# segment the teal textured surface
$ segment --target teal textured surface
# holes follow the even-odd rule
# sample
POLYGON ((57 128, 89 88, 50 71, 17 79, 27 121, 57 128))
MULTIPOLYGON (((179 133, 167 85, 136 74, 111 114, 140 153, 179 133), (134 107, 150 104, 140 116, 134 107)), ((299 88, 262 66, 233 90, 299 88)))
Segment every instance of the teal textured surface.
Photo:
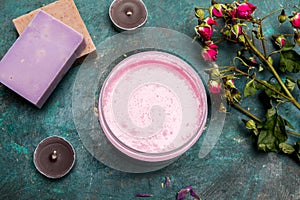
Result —
MULTIPOLYGON (((0 84, 0 177, 0 199, 105 199, 124 200, 135 199, 135 193, 150 193, 154 196, 148 199, 175 199, 177 193, 182 187, 191 185, 203 200, 226 199, 300 199, 300 175, 299 164, 286 156, 270 153, 263 153, 256 151, 253 145, 253 141, 249 138, 248 131, 243 128, 241 120, 245 117, 234 109, 229 110, 222 134, 215 147, 206 157, 199 159, 198 155, 203 137, 187 152, 175 162, 167 167, 155 172, 140 174, 133 174, 116 171, 104 165, 93 157, 84 147, 76 130, 72 113, 72 94, 74 82, 81 64, 77 64, 66 75, 50 97, 42 109, 38 109, 4 86, 0 84), (62 136, 72 144, 76 152, 76 163, 70 173, 62 179, 52 180, 45 177, 36 170, 33 163, 33 151, 42 139, 53 135, 62 136), (167 175, 171 180, 171 186, 165 189, 161 186, 167 175)), ((194 14, 194 6, 208 6, 211 1, 189 0, 174 1, 170 0, 160 1, 144 0, 149 13, 145 27, 161 27, 175 30, 191 37, 194 37, 194 27, 197 23, 194 14)), ((113 27, 109 19, 108 11, 111 1, 101 0, 75 0, 78 9, 89 31, 96 46, 106 39, 118 33, 113 27)), ((0 59, 2 58, 18 36, 13 24, 12 19, 51 2, 38 0, 21 1, 3 0, 0 5, 0 59)), ((276 9, 281 5, 291 7, 300 3, 298 0, 289 1, 269 0, 263 1, 253 0, 252 3, 257 5, 259 9, 254 14, 258 16, 276 9)), ((229 64, 231 56, 236 53, 231 46, 224 46, 220 49, 218 64, 229 64)), ((287 107, 284 114, 286 118, 291 119, 296 129, 300 129, 300 116, 293 112, 287 107)), ((268 20, 265 24, 265 30, 269 36, 277 30, 277 24, 268 20)), ((261 115, 260 107, 253 107, 253 103, 246 99, 245 102, 257 115, 261 115)), ((300 99, 299 91, 296 98, 300 99)), ((285 25, 279 28, 285 30, 285 25)), ((275 15, 272 20, 276 19, 275 15)))

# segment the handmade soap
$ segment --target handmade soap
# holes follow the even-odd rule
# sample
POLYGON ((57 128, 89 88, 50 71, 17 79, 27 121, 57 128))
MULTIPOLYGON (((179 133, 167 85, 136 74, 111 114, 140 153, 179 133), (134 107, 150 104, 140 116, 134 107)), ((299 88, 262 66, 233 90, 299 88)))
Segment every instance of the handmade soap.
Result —
POLYGON ((38 107, 41 108, 46 100, 76 59, 84 46, 83 36, 79 33, 50 15, 43 11, 39 11, 32 21, 12 46, 0 62, 0 82, 20 95, 38 107))
POLYGON ((13 22, 16 28, 18 33, 21 34, 39 10, 42 10, 48 13, 59 20, 68 25, 83 35, 86 46, 83 50, 79 55, 78 57, 80 57, 88 54, 96 50, 96 48, 86 27, 74 2, 73 0, 59 0, 29 13, 21 16, 15 19, 13 19, 13 22))

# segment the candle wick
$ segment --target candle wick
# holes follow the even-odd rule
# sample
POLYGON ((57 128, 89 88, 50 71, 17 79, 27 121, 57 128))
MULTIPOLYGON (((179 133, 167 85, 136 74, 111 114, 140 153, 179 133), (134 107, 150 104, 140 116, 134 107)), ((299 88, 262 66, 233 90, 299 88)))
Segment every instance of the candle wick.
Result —
POLYGON ((133 12, 131 11, 127 11, 126 14, 128 16, 132 16, 133 14, 133 12))
POLYGON ((57 158, 57 151, 55 149, 51 155, 51 159, 53 160, 56 160, 57 158))

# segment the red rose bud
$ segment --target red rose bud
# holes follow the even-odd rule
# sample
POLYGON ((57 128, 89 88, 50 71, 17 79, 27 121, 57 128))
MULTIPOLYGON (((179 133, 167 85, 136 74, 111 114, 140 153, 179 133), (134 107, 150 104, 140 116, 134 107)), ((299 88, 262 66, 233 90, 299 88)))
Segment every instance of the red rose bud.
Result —
POLYGON ((203 59, 209 62, 212 62, 217 60, 218 50, 217 51, 218 47, 215 43, 214 45, 211 41, 211 43, 204 47, 202 54, 203 59))
POLYGON ((257 66, 257 62, 255 58, 253 57, 249 57, 249 61, 252 63, 249 65, 249 68, 254 68, 252 67, 257 66))
POLYGON ((211 49, 217 50, 218 48, 218 46, 217 45, 212 42, 214 41, 207 41, 205 42, 206 46, 207 46, 211 49))
POLYGON ((294 35, 294 39, 295 43, 298 43, 296 44, 300 46, 300 33, 299 32, 295 32, 294 35))
POLYGON ((235 19, 237 14, 237 8, 233 8, 235 9, 228 9, 227 11, 229 15, 232 19, 235 19))
POLYGON ((275 40, 275 44, 279 46, 281 48, 285 45, 286 39, 283 35, 281 35, 279 36, 274 38, 275 40))
POLYGON ((213 4, 210 8, 210 15, 212 16, 219 17, 217 18, 223 17, 223 8, 222 4, 213 4))
POLYGON ((199 25, 195 27, 196 34, 197 34, 205 41, 211 40, 212 34, 213 34, 213 30, 211 26, 209 25, 199 25))
POLYGON ((221 84, 218 82, 214 80, 210 80, 208 84, 209 91, 213 94, 220 94, 221 90, 221 84))
POLYGON ((297 29, 300 29, 300 13, 296 13, 294 16, 290 17, 289 21, 290 21, 293 27, 297 29))
POLYGON ((205 23, 211 26, 213 25, 217 25, 217 23, 212 17, 208 17, 204 20, 203 20, 205 23))
POLYGON ((239 4, 237 8, 236 15, 237 18, 244 19, 249 19, 251 18, 251 14, 254 12, 257 7, 250 3, 246 2, 246 3, 239 4))
POLYGON ((286 15, 284 10, 282 10, 280 15, 278 15, 278 20, 280 24, 286 21, 287 17, 287 15, 286 15))

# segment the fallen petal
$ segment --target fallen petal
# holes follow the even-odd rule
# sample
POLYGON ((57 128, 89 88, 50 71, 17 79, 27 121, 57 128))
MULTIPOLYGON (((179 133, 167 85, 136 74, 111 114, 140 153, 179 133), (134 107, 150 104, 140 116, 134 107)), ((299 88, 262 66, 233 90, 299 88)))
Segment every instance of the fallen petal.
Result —
POLYGON ((190 195, 195 198, 195 199, 200 200, 200 197, 195 193, 193 189, 190 190, 190 195))
POLYGON ((176 200, 183 200, 185 198, 186 194, 190 192, 191 189, 192 191, 192 187, 191 186, 187 186, 187 187, 182 188, 177 194, 176 200))
POLYGON ((134 196, 136 197, 152 197, 153 195, 152 194, 144 193, 139 193, 134 196))

